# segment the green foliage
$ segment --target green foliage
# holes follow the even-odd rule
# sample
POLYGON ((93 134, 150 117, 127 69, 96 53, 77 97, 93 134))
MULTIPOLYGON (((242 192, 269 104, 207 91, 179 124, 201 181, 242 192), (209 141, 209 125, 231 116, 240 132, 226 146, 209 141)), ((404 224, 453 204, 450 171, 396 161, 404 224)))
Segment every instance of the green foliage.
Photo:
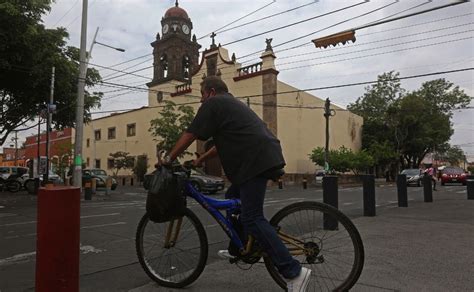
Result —
MULTIPOLYGON (((355 174, 359 174, 361 172, 366 170, 374 164, 374 159, 365 151, 354 152, 350 149, 342 146, 337 150, 330 150, 328 159, 329 161, 330 172, 344 172, 351 171, 355 174)), ((325 151, 323 147, 319 147, 312 150, 312 152, 309 156, 312 161, 317 165, 324 167, 324 155, 325 151)))
POLYGON ((441 151, 437 151, 437 155, 436 159, 449 162, 452 165, 459 165, 462 163, 466 161, 466 155, 465 155, 463 150, 458 146, 451 146, 446 149, 444 149, 441 151))
POLYGON ((150 121, 151 126, 149 130, 154 137, 159 137, 154 141, 158 141, 157 148, 169 152, 178 140, 181 135, 190 125, 194 117, 194 109, 190 106, 183 105, 177 106, 173 101, 165 101, 165 105, 162 110, 160 117, 150 121))
POLYGON ((362 145, 374 159, 377 165, 384 167, 400 161, 402 167, 417 167, 427 153, 440 148, 448 142, 453 132, 450 120, 453 109, 465 107, 470 102, 470 98, 457 86, 443 79, 434 80, 423 83, 420 89, 412 92, 407 92, 401 88, 398 78, 399 74, 392 71, 379 76, 377 84, 366 88, 367 92, 354 103, 349 105, 348 109, 364 118, 362 137, 362 145))
POLYGON ((144 155, 140 155, 137 157, 137 161, 133 169, 133 172, 137 177, 140 183, 144 181, 144 177, 147 171, 148 167, 147 159, 148 161, 147 155, 143 154, 144 155))
MULTIPOLYGON (((58 128, 74 126, 75 116, 75 103, 77 99, 77 77, 79 73, 79 49, 65 45, 69 34, 64 28, 46 29, 42 23, 41 17, 50 10, 52 1, 44 0, 27 1, 5 0, 0 3, 0 121, 0 146, 4 143, 9 133, 16 128, 33 119, 38 115, 40 105, 49 101, 52 67, 55 66, 55 90, 54 99, 57 106, 57 113, 53 115, 53 125, 58 128)), ((101 93, 92 93, 85 91, 85 110, 84 114, 86 121, 90 119, 90 109, 100 106, 101 93)), ((91 88, 101 80, 99 73, 94 69, 88 69, 86 81, 86 86, 91 88)))
POLYGON ((51 159, 55 172, 64 179, 66 170, 69 168, 69 161, 72 156, 73 150, 73 146, 74 145, 69 142, 67 142, 63 144, 59 144, 59 146, 56 146, 55 152, 57 153, 58 157, 53 159, 51 159))
POLYGON ((115 177, 117 176, 119 171, 122 169, 131 169, 134 167, 135 161, 135 157, 133 156, 129 156, 128 152, 119 151, 114 153, 110 153, 109 156, 113 161, 113 166, 114 170, 113 173, 115 177))
POLYGON ((469 166, 468 165, 467 170, 470 174, 474 174, 474 166, 469 166))

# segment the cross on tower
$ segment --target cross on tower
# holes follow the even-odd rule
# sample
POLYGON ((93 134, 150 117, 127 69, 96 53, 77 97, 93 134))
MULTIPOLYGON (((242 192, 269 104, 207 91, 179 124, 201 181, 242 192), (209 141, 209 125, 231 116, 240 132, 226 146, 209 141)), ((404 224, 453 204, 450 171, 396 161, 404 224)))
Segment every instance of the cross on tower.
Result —
POLYGON ((216 47, 215 42, 215 36, 216 36, 215 32, 212 32, 212 34, 210 36, 212 40, 211 48, 215 48, 216 47))

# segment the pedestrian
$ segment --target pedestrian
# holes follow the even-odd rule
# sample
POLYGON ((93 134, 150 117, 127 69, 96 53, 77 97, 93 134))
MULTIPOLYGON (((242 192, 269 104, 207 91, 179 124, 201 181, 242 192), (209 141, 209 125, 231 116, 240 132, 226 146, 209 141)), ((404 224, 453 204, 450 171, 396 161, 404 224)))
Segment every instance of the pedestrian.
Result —
MULTIPOLYGON (((264 251, 269 255, 277 269, 287 282, 288 291, 305 291, 310 279, 311 270, 301 266, 299 262, 291 256, 287 248, 278 236, 274 227, 268 222, 263 213, 263 205, 268 179, 278 179, 285 164, 279 140, 273 135, 262 120, 246 105, 230 94, 226 85, 218 76, 207 76, 201 84, 201 100, 202 104, 190 126, 182 135, 167 156, 163 159, 162 164, 168 165, 188 148, 196 139, 205 141, 212 137, 214 143, 213 147, 193 162, 195 166, 200 166, 206 160, 215 156, 219 156, 226 175, 232 184, 231 188, 241 200, 241 221, 245 232, 255 237, 264 251)), ((228 251, 219 251, 220 256, 227 255, 228 251)))
POLYGON ((433 190, 436 190, 436 171, 434 167, 432 166, 428 167, 425 171, 425 175, 429 175, 433 183, 433 190))

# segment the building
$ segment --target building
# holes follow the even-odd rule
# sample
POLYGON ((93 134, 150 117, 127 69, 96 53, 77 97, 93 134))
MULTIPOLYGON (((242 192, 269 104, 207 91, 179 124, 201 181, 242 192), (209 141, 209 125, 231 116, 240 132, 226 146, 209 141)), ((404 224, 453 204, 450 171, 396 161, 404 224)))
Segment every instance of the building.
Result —
POLYGON ((3 153, 1 156, 0 161, 0 165, 3 166, 26 166, 25 151, 25 149, 21 148, 8 147, 4 147, 3 149, 3 153))
MULTIPOLYGON (((281 142, 287 164, 285 170, 288 175, 298 175, 313 174, 316 167, 309 159, 308 155, 314 148, 325 145, 325 119, 323 115, 324 101, 306 92, 302 92, 290 85, 278 80, 278 69, 275 65, 276 56, 271 48, 271 39, 266 39, 266 47, 262 44, 265 49, 261 56, 261 61, 244 67, 236 61, 235 53, 229 56, 228 50, 215 44, 214 39, 211 47, 205 50, 199 60, 199 45, 192 34, 193 24, 186 11, 177 5, 167 10, 161 21, 162 31, 156 35, 156 39, 152 42, 154 61, 154 79, 147 85, 149 89, 148 106, 135 110, 95 119, 84 127, 83 157, 88 167, 98 167, 110 170, 109 154, 119 151, 125 151, 133 155, 148 155, 150 171, 156 161, 156 142, 149 132, 150 120, 158 117, 164 100, 171 100, 178 104, 190 103, 196 111, 200 105, 200 83, 206 76, 217 75, 227 84, 231 93, 249 105, 264 121, 281 142)), ((330 106, 338 112, 330 121, 330 148, 337 148, 343 146, 355 150, 361 148, 361 129, 363 122, 362 118, 334 105, 330 106)), ((207 164, 207 173, 222 175, 220 164, 217 159, 207 164)), ((205 152, 205 143, 197 142, 190 146, 190 152, 205 152)))
MULTIPOLYGON (((50 156, 51 160, 59 158, 64 158, 70 155, 73 148, 74 138, 74 130, 71 128, 64 128, 66 129, 52 131, 49 138, 50 146, 50 156)), ((38 157, 38 135, 33 135, 26 138, 25 147, 25 159, 33 159, 38 157)), ((40 156, 46 156, 46 139, 47 141, 46 133, 40 133, 39 152, 40 156)))

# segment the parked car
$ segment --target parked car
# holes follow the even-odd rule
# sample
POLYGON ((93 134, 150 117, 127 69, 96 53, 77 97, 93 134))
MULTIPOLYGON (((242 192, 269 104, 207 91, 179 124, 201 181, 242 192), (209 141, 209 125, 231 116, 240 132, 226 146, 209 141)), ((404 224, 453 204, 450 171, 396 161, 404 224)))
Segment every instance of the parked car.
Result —
POLYGON ((205 193, 213 194, 219 191, 224 189, 225 185, 224 180, 219 177, 209 175, 198 169, 193 169, 189 179, 192 185, 199 191, 205 193))
POLYGON ((26 173, 28 173, 29 169, 25 167, 13 166, 0 166, 0 178, 7 179, 12 175, 16 175, 16 176, 20 177, 26 173))
POLYGON ((466 186, 467 180, 467 174, 463 169, 459 167, 447 166, 442 170, 441 179, 441 185, 445 185, 447 183, 461 183, 466 186))
POLYGON ((401 174, 405 174, 407 179, 407 186, 410 185, 415 185, 419 187, 422 183, 422 179, 423 175, 421 170, 419 169, 404 169, 401 173, 401 174))
MULTIPOLYGON (((24 173, 19 179, 19 180, 24 188, 30 193, 34 193, 35 187, 35 180, 34 178, 30 178, 29 173, 24 173)), ((51 170, 48 174, 48 181, 52 182, 55 185, 60 185, 64 183, 63 179, 58 175, 52 171, 51 170)), ((39 178, 40 182, 40 185, 43 180, 44 176, 40 174, 39 178)))
POLYGON ((96 180, 96 187, 99 188, 105 188, 107 179, 111 178, 112 181, 111 190, 115 190, 117 187, 117 181, 112 177, 107 174, 105 170, 96 168, 92 169, 83 169, 82 174, 83 172, 83 183, 86 177, 87 179, 88 177, 97 179, 96 180))

